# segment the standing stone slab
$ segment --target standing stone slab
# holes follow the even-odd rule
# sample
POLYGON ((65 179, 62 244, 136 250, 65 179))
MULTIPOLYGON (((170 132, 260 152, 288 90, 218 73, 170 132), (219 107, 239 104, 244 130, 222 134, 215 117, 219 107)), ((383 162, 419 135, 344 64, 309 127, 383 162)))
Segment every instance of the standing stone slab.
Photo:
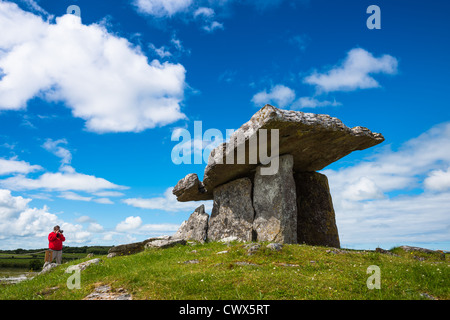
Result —
POLYGON ((207 234, 209 215, 205 212, 205 208, 203 204, 192 213, 187 221, 184 221, 176 233, 171 237, 175 239, 193 240, 203 242, 206 240, 207 234))
POLYGON ((254 179, 254 188, 253 203, 255 211, 255 219, 253 223, 253 227, 257 241, 266 241, 284 243, 297 243, 297 210, 295 184, 293 172, 294 159, 292 155, 284 155, 279 158, 279 164, 278 173, 271 175, 261 175, 261 169, 263 166, 258 167, 254 179))
POLYGON ((208 228, 208 239, 212 241, 217 241, 223 238, 234 236, 243 241, 252 241, 252 224, 254 216, 254 210, 252 204, 252 184, 249 178, 242 178, 225 184, 214 189, 214 202, 208 228))
POLYGON ((294 175, 297 193, 297 206, 298 210, 297 223, 297 239, 298 243, 304 243, 310 245, 326 246, 339 248, 340 244, 338 232, 335 219, 335 214, 327 178, 325 175, 315 172, 301 172, 294 175))

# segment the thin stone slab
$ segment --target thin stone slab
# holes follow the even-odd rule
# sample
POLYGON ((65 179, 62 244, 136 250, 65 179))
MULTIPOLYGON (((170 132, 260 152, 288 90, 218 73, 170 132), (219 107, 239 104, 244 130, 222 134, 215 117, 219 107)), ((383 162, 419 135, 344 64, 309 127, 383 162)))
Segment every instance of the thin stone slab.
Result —
POLYGON ((334 247, 339 248, 340 242, 335 219, 335 213, 329 188, 328 180, 325 175, 315 172, 301 172, 294 174, 297 196, 297 208, 298 212, 297 221, 297 239, 298 243, 303 244, 334 247))
POLYGON ((260 173, 264 166, 258 167, 254 179, 253 204, 255 212, 255 218, 253 224, 253 228, 257 241, 266 241, 284 243, 297 243, 297 218, 296 189, 293 174, 293 164, 294 160, 292 155, 285 155, 279 158, 279 165, 278 172, 273 175, 264 175, 260 173))
POLYGON ((234 237, 239 240, 248 241, 252 241, 252 227, 254 216, 254 210, 252 204, 252 184, 249 178, 244 178, 236 180, 215 188, 214 193, 214 202, 208 228, 208 240, 213 241, 218 241, 224 238, 234 237))

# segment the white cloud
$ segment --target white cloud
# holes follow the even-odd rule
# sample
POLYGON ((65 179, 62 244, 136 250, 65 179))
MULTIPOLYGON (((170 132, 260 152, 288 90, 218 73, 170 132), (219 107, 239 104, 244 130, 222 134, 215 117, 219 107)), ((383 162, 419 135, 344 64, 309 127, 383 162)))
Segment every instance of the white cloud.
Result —
POLYGON ((43 144, 43 148, 52 153, 58 157, 62 159, 61 160, 62 165, 70 164, 71 160, 72 160, 72 156, 71 152, 67 149, 63 147, 60 146, 60 144, 66 144, 68 143, 66 139, 62 139, 58 140, 47 139, 45 143, 43 144))
POLYGON ((295 91, 283 85, 279 84, 270 89, 270 91, 265 90, 258 93, 253 96, 252 101, 255 105, 262 106, 266 104, 273 104, 279 108, 283 108, 289 105, 294 101, 296 96, 295 91))
POLYGON ((140 232, 142 233, 146 233, 159 232, 166 233, 170 232, 174 233, 178 230, 180 226, 179 224, 163 223, 161 224, 145 224, 140 228, 140 232))
POLYGON ((215 14, 214 10, 211 8, 205 7, 201 7, 196 10, 195 10, 194 14, 193 14, 195 18, 199 17, 200 16, 207 17, 209 18, 214 16, 215 14))
POLYGON ((96 198, 98 199, 93 199, 94 202, 102 204, 113 204, 115 203, 108 198, 96 198))
POLYGON ((370 75, 375 74, 396 74, 398 62, 397 59, 389 55, 384 55, 378 58, 374 57, 370 52, 360 48, 356 48, 349 51, 344 61, 339 65, 324 73, 319 73, 315 72, 303 80, 307 83, 316 86, 318 90, 327 92, 338 91, 352 91, 358 89, 376 88, 380 86, 378 82, 370 75))
POLYGON ((348 200, 355 201, 371 199, 379 199, 384 198, 384 194, 376 184, 370 179, 364 176, 358 179, 355 183, 349 185, 342 190, 342 194, 343 198, 348 200))
POLYGON ((2 247, 10 245, 17 247, 16 239, 28 239, 32 244, 37 239, 41 238, 43 243, 46 244, 47 236, 54 226, 63 222, 54 214, 50 213, 48 207, 38 208, 33 208, 28 205, 32 199, 27 199, 20 196, 13 196, 10 190, 0 189, 0 238, 2 242, 2 247))
POLYGON ((134 198, 124 199, 123 202, 131 206, 146 209, 160 210, 170 212, 192 212, 198 207, 202 204, 205 204, 205 210, 211 212, 212 206, 212 201, 205 201, 183 202, 178 202, 176 198, 172 193, 173 187, 167 189, 162 197, 146 198, 134 198))
POLYGON ((447 212, 450 205, 449 181, 450 151, 450 123, 444 123, 434 127, 421 135, 404 143, 398 150, 394 151, 386 147, 380 147, 375 155, 354 165, 334 170, 326 169, 321 172, 328 177, 336 213, 337 222, 342 245, 362 247, 369 245, 378 245, 391 246, 405 244, 436 243, 449 241, 450 217, 447 212))
POLYGON ((138 229, 142 224, 142 220, 139 216, 135 217, 133 216, 129 216, 131 217, 127 217, 124 221, 119 222, 116 227, 116 230, 120 232, 124 232, 131 231, 135 229, 138 229))
POLYGON ((149 46, 151 50, 153 50, 159 57, 163 59, 163 58, 167 58, 172 56, 171 52, 164 46, 157 48, 154 44, 150 44, 149 46))
POLYGON ((288 108, 294 110, 305 108, 312 108, 332 106, 339 106, 342 104, 335 100, 331 101, 325 100, 321 101, 315 98, 311 97, 301 97, 296 100, 296 91, 284 85, 278 84, 270 89, 270 91, 264 90, 258 93, 253 96, 252 101, 255 105, 260 106, 267 104, 272 104, 280 108, 288 108))
POLYGON ((97 192, 93 193, 97 196, 102 197, 119 197, 125 195, 121 192, 115 191, 102 191, 101 192, 97 192))
POLYGON ((184 97, 185 81, 185 69, 182 65, 154 60, 149 63, 138 47, 133 47, 128 40, 116 36, 110 33, 100 24, 83 25, 77 16, 69 14, 56 18, 56 23, 44 22, 39 16, 23 11, 15 4, 7 2, 0 2, 0 29, 9 31, 0 33, 0 65, 3 75, 0 81, 0 110, 17 110, 25 108, 27 101, 37 96, 50 101, 62 101, 71 109, 74 116, 84 119, 88 130, 100 133, 107 132, 137 132, 175 122, 186 117, 180 110, 180 104, 184 97))
POLYGON ((84 215, 79 217, 74 221, 81 223, 94 222, 94 218, 93 220, 91 217, 84 215))
POLYGON ((425 187, 430 190, 440 191, 444 191, 450 189, 450 166, 446 171, 442 170, 435 170, 431 172, 430 173, 428 177, 424 180, 425 187))
POLYGON ((92 222, 94 223, 90 223, 87 229, 89 232, 96 233, 103 232, 104 229, 103 226, 98 223, 92 222))
POLYGON ((211 33, 212 32, 219 29, 224 29, 223 23, 218 22, 216 21, 212 21, 211 23, 204 26, 203 27, 204 30, 211 33))
POLYGON ((135 0, 134 4, 137 8, 139 12, 157 17, 170 17, 178 13, 186 11, 189 8, 193 1, 191 0, 135 0))
POLYGON ((63 198, 67 200, 85 201, 88 202, 92 201, 92 197, 88 197, 82 196, 73 192, 64 192, 59 195, 60 198, 63 198))
POLYGON ((37 165, 31 165, 28 163, 24 161, 20 161, 13 159, 8 159, 10 160, 0 158, 0 175, 5 175, 21 173, 22 174, 27 174, 31 172, 38 171, 43 169, 41 166, 37 165))
POLYGON ((134 0, 134 4, 138 12, 142 14, 158 18, 172 18, 177 15, 181 15, 185 21, 201 21, 202 29, 210 33, 211 33, 219 29, 224 29, 223 23, 213 20, 216 14, 214 9, 210 7, 201 6, 202 2, 209 5, 215 5, 216 8, 222 8, 228 3, 226 1, 219 3, 210 3, 188 0, 134 0))
POLYGON ((50 19, 54 17, 51 15, 44 9, 40 6, 39 5, 36 1, 32 0, 21 0, 21 2, 25 3, 30 9, 36 12, 41 14, 45 17, 49 18, 50 19))
MULTIPOLYGON (((23 175, 17 175, 6 179, 0 180, 0 185, 11 190, 30 190, 43 189, 51 191, 75 191, 96 192, 109 189, 119 189, 117 190, 127 189, 128 187, 117 185, 101 178, 76 172, 72 167, 64 166, 59 172, 53 173, 47 172, 35 179, 29 178, 23 175)), ((81 198, 77 199, 74 199, 74 194, 64 194, 65 198, 73 198, 70 200, 81 200, 81 198)))
POLYGON ((322 107, 333 106, 338 106, 343 105, 335 100, 331 101, 326 100, 320 101, 315 98, 309 97, 302 97, 298 99, 292 104, 291 109, 312 108, 322 107))

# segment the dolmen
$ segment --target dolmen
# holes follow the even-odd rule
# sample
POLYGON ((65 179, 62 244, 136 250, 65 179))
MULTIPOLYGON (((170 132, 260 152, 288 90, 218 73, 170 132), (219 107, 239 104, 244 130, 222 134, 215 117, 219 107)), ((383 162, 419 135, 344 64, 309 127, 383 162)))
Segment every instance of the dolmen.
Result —
POLYGON ((339 119, 326 115, 279 109, 267 104, 231 135, 229 141, 220 145, 211 151, 203 176, 203 181, 200 181, 197 174, 191 173, 179 181, 173 189, 173 193, 179 202, 213 200, 213 207, 209 220, 203 206, 198 208, 188 220, 184 222, 175 237, 188 239, 193 237, 199 241, 216 241, 229 237, 235 237, 242 241, 265 241, 292 244, 296 243, 340 248, 340 241, 335 219, 335 215, 327 177, 318 171, 356 150, 363 150, 382 143, 385 139, 382 135, 360 126, 352 128, 347 127, 339 119))

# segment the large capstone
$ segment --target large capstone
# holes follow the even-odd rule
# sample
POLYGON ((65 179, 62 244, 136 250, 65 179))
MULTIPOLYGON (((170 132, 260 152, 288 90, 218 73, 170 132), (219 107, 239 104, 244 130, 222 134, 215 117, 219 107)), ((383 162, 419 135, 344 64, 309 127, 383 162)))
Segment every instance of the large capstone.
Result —
POLYGON ((292 155, 286 155, 279 158, 279 162, 277 174, 267 175, 262 174, 263 166, 258 167, 254 179, 254 185, 253 204, 255 212, 255 218, 253 223, 253 227, 257 241, 266 241, 284 243, 297 243, 297 210, 295 184, 293 173, 293 165, 294 161, 292 155))
POLYGON ((252 227, 254 216, 254 211, 252 203, 252 184, 249 178, 243 178, 225 184, 214 189, 214 201, 211 216, 209 220, 208 233, 208 240, 217 241, 223 238, 234 236, 243 241, 252 241, 252 227))
POLYGON ((297 208, 298 212, 297 221, 297 242, 311 245, 326 246, 339 248, 340 244, 338 232, 335 219, 335 214, 327 178, 325 175, 315 172, 302 172, 295 173, 294 177, 296 185, 297 197, 297 208))
POLYGON ((267 105, 253 115, 251 119, 232 134, 229 141, 220 145, 211 151, 207 165, 205 169, 203 182, 197 181, 191 177, 186 177, 189 183, 180 181, 178 186, 173 191, 179 201, 193 201, 213 199, 213 194, 215 187, 243 177, 251 177, 259 165, 266 164, 263 160, 276 156, 273 152, 278 144, 278 155, 291 154, 294 160, 294 172, 301 172, 318 171, 356 150, 362 150, 376 145, 384 141, 384 137, 378 133, 373 133, 368 129, 360 126, 352 128, 347 127, 338 119, 328 115, 307 113, 296 111, 280 109, 267 105), (249 152, 251 144, 257 147, 258 152, 249 152), (264 140, 268 141, 265 145, 264 140))

